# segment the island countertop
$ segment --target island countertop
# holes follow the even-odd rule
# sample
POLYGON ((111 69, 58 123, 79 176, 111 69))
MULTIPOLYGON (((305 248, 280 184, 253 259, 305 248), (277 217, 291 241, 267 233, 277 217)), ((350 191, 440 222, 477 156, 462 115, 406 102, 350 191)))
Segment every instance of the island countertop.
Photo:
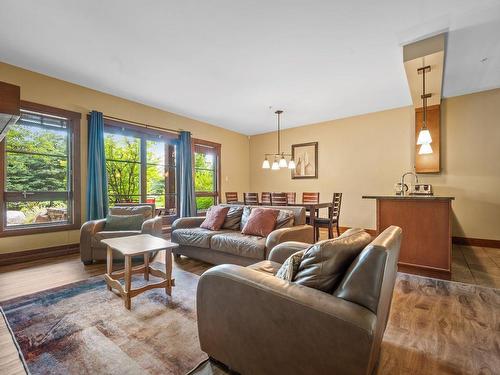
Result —
POLYGON ((427 201, 434 200, 453 200, 456 198, 451 196, 429 195, 414 195, 410 194, 404 195, 391 195, 387 194, 385 195, 363 195, 362 198, 365 199, 381 199, 388 200, 386 199, 405 200, 423 200, 427 201))

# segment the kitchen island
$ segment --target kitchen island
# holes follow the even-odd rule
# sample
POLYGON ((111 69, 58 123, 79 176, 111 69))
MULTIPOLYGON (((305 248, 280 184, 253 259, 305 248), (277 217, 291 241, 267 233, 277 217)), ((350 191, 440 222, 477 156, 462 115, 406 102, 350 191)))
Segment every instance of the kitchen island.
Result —
POLYGON ((362 199, 375 199, 377 204, 377 232, 379 233, 391 225, 402 227, 403 235, 398 265, 398 271, 445 279, 451 279, 451 253, 452 249, 451 220, 451 203, 454 197, 444 196, 404 195, 365 195, 362 199))

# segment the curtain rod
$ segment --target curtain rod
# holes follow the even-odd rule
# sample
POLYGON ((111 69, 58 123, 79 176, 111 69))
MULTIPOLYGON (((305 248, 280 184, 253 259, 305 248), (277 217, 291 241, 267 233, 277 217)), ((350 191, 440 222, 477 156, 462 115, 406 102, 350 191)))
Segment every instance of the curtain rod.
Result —
POLYGON ((107 115, 103 115, 104 118, 117 121, 126 123, 143 127, 158 130, 171 132, 179 134, 182 130, 176 129, 164 128, 146 124, 144 123, 124 119, 107 115))

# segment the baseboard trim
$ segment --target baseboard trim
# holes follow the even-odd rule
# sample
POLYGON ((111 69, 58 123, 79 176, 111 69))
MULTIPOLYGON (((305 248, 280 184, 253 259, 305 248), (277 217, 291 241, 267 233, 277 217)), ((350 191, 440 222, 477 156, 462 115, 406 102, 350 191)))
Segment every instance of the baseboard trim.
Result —
POLYGON ((59 246, 37 249, 30 250, 10 253, 0 254, 0 266, 8 265, 30 261, 47 258, 71 254, 79 253, 79 244, 78 243, 74 244, 71 244, 59 246))
POLYGON ((452 237, 452 241, 454 244, 472 246, 486 247, 495 248, 500 248, 500 240, 483 239, 477 238, 457 237, 453 236, 455 237, 452 237))

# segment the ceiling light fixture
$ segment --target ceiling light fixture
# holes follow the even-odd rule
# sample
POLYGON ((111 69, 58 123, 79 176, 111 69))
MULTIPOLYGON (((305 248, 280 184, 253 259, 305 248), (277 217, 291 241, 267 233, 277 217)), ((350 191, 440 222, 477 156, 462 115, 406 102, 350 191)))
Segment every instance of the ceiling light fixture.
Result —
POLYGON ((292 155, 285 153, 281 151, 281 115, 283 112, 282 110, 278 110, 274 112, 277 116, 277 153, 270 154, 270 153, 265 154, 265 158, 262 164, 262 168, 265 169, 278 170, 282 168, 295 169, 296 164, 292 158, 292 155), (272 157, 273 161, 272 166, 270 164, 268 157, 272 157), (288 162, 287 158, 291 158, 288 162))
POLYGON ((423 116, 422 127, 419 133, 417 140, 417 145, 421 145, 419 150, 419 154, 431 154, 433 151, 431 146, 432 138, 429 130, 427 127, 427 99, 433 95, 426 93, 425 79, 425 74, 431 71, 431 67, 429 65, 417 69, 417 74, 422 74, 423 78, 423 91, 421 96, 423 103, 423 116))

